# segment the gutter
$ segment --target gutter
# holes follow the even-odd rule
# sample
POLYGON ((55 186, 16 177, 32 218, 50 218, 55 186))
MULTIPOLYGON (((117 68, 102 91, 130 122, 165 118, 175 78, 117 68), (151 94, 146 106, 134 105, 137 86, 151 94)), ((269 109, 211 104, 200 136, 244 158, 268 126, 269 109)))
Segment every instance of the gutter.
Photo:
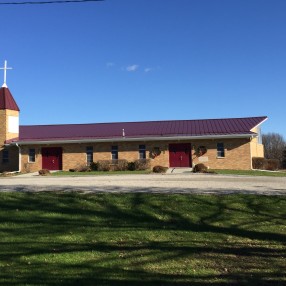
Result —
POLYGON ((246 134, 228 135, 219 135, 197 136, 179 136, 157 137, 140 137, 130 138, 122 137, 107 139, 85 139, 63 140, 51 140, 29 141, 19 141, 13 142, 4 145, 16 145, 20 149, 19 145, 27 145, 60 144, 84 143, 90 143, 113 142, 123 142, 146 141, 176 141, 187 140, 210 139, 221 139, 244 138, 252 138, 257 136, 257 134, 251 133, 246 134))

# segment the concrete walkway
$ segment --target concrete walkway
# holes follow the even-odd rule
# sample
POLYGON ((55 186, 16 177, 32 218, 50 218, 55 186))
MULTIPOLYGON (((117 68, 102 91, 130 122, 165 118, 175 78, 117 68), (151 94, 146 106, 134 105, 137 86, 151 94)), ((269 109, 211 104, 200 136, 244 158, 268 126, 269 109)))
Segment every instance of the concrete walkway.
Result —
POLYGON ((286 195, 286 177, 266 177, 244 176, 222 175, 185 173, 179 174, 153 174, 131 175, 111 175, 51 177, 51 176, 44 177, 40 176, 36 173, 30 174, 11 177, 4 177, 0 178, 0 191, 18 191, 29 192, 52 191, 69 191, 100 192, 123 193, 129 192, 146 193, 161 193, 168 194, 172 193, 189 194, 205 193, 208 194, 225 194, 240 193, 270 195, 286 195))

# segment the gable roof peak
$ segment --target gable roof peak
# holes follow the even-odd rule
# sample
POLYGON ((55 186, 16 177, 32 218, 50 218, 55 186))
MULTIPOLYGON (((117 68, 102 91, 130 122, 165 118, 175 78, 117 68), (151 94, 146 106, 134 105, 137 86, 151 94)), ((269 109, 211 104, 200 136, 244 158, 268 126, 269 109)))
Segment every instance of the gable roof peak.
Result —
POLYGON ((0 89, 0 110, 8 109, 11 110, 20 111, 20 110, 10 91, 8 88, 3 85, 0 89))

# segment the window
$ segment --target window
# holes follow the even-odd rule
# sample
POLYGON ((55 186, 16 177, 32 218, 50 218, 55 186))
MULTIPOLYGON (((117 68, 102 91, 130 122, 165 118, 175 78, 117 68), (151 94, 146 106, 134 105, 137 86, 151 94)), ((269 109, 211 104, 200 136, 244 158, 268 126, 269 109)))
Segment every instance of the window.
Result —
POLYGON ((112 146, 111 150, 112 160, 118 160, 118 146, 112 146))
POLYGON ((9 151, 6 149, 5 148, 2 152, 2 163, 8 163, 9 161, 9 151))
POLYGON ((28 162, 32 163, 35 162, 35 149, 29 149, 29 153, 28 162))
POLYGON ((144 145, 139 145, 139 159, 146 159, 146 146, 144 145))
POLYGON ((225 157, 224 144, 225 143, 217 143, 217 156, 218 158, 222 158, 225 157))
POLYGON ((86 151, 87 165, 90 166, 90 165, 93 161, 93 148, 92 146, 88 146, 87 148, 86 146, 86 151))

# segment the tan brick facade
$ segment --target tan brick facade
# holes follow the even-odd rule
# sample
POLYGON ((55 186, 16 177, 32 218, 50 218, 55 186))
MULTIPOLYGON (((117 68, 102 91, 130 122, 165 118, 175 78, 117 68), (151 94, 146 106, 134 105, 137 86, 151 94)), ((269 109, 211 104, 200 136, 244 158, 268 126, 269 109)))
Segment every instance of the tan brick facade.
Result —
POLYGON ((8 117, 11 116, 15 117, 19 117, 19 113, 18 111, 3 109, 5 110, 0 110, 0 172, 9 171, 14 171, 19 169, 19 151, 17 147, 15 146, 4 146, 6 140, 12 139, 18 137, 18 133, 10 133, 8 129, 8 117), (3 162, 3 158, 4 154, 3 150, 6 149, 8 152, 8 162, 3 162))
POLYGON ((22 172, 32 172, 40 170, 42 167, 42 162, 41 147, 62 147, 63 154, 62 156, 63 170, 68 170, 72 168, 76 168, 87 164, 86 147, 91 146, 93 147, 93 158, 94 162, 101 160, 111 160, 111 146, 118 146, 118 159, 125 159, 130 162, 139 159, 139 145, 146 145, 146 157, 151 159, 151 166, 159 165, 169 167, 169 143, 190 143, 192 148, 192 163, 197 164, 201 162, 212 169, 251 169, 251 160, 250 139, 224 139, 222 140, 205 140, 175 141, 131 142, 93 143, 89 143, 54 145, 45 145, 41 146, 37 145, 25 146, 21 146, 21 156, 22 172), (224 143, 225 151, 225 158, 217 158, 217 143, 220 143, 224 143), (36 150, 36 158, 34 163, 28 162, 30 147, 36 150), (196 151, 199 146, 205 146, 207 149, 207 153, 200 157, 196 156, 196 151), (159 148, 161 152, 160 155, 153 159, 150 152, 155 148, 159 148))

